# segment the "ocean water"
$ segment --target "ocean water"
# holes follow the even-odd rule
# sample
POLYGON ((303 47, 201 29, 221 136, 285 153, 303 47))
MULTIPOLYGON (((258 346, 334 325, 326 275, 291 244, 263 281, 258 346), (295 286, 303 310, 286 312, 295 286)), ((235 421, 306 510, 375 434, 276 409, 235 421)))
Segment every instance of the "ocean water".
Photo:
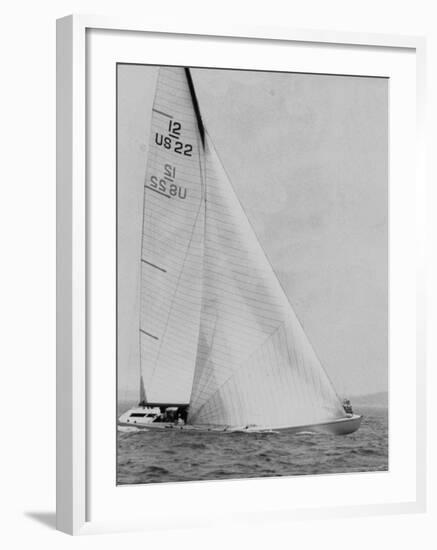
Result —
POLYGON ((118 431, 117 484, 132 484, 265 477, 355 472, 388 471, 388 412, 386 408, 376 407, 360 407, 356 412, 364 415, 360 429, 355 433, 343 436, 306 432, 300 434, 270 433, 238 433, 194 432, 174 430, 156 430, 118 431))

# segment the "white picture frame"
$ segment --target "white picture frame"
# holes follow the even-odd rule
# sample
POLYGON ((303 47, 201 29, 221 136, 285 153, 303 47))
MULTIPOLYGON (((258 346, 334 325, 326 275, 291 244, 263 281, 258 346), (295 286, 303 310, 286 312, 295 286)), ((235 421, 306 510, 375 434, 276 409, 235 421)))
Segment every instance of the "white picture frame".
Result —
MULTIPOLYGON (((390 51, 407 52, 415 58, 414 82, 409 82, 415 92, 416 103, 409 107, 415 110, 415 182, 410 182, 416 199, 416 239, 409 244, 416 248, 414 267, 416 286, 409 289, 416 295, 411 307, 416 308, 414 319, 416 342, 414 399, 416 403, 414 456, 414 485, 411 489, 412 498, 397 498, 393 495, 384 502, 361 502, 328 505, 325 501, 320 507, 299 506, 294 503, 280 509, 284 518, 308 518, 424 511, 426 499, 425 427, 426 423, 425 378, 425 316, 424 227, 420 220, 425 219, 424 111, 425 40, 419 37, 263 28, 240 27, 218 28, 192 25, 192 28, 160 27, 137 21, 91 16, 74 15, 58 20, 57 31, 57 528, 71 535, 112 530, 145 529, 162 525, 158 520, 141 515, 130 519, 114 516, 116 509, 103 511, 96 520, 90 514, 90 485, 95 471, 91 449, 91 435, 96 433, 90 426, 89 414, 95 394, 91 392, 92 339, 90 329, 90 294, 91 288, 89 234, 94 210, 89 205, 90 152, 88 148, 87 119, 90 102, 88 85, 90 66, 87 56, 90 44, 88 35, 92 31, 106 32, 110 40, 112 33, 135 33, 135 37, 151 35, 163 41, 181 37, 196 37, 200 40, 221 39, 232 47, 233 40, 248 44, 301 44, 324 48, 334 45, 338 48, 382 52, 390 51)), ((260 501, 245 511, 244 518, 268 517, 270 511, 260 501)), ((214 489, 218 499, 225 498, 231 482, 223 485, 215 484, 214 489)), ((159 498, 159 490, 170 499, 174 488, 153 486, 153 498, 159 498)), ((197 484, 182 489, 201 495, 206 491, 197 484)), ((253 481, 246 484, 246 498, 253 502, 253 481)), ((193 525, 203 525, 209 521, 200 516, 193 519, 193 525)), ((276 480, 276 484, 266 491, 277 491, 282 480, 276 480)), ((126 62, 128 49, 120 54, 126 62)), ((172 53, 170 44, 166 56, 167 61, 172 53)), ((143 487, 133 489, 138 497, 143 487)), ((111 500, 102 490, 102 499, 111 500)), ((234 514, 237 521, 242 517, 234 514)), ((233 513, 230 508, 227 518, 233 513)))

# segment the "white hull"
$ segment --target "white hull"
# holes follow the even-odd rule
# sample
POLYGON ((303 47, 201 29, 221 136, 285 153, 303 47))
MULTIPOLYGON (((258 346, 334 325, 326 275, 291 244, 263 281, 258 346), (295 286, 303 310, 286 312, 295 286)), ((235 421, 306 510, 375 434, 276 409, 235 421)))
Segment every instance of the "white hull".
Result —
POLYGON ((289 433, 297 433, 305 431, 328 433, 335 435, 346 435, 354 432, 359 429, 363 416, 354 414, 353 415, 328 422, 297 427, 291 427, 277 428, 278 431, 283 431, 289 433))
POLYGON ((124 415, 119 419, 119 426, 127 426, 148 429, 175 430, 224 433, 252 433, 285 432, 291 434, 295 434, 307 431, 312 432, 329 433, 335 435, 346 435, 354 432, 359 429, 363 416, 354 414, 350 416, 323 423, 289 427, 285 426, 277 427, 258 427, 254 426, 246 427, 231 427, 198 425, 180 425, 172 423, 164 422, 141 423, 123 422, 122 419, 124 415))

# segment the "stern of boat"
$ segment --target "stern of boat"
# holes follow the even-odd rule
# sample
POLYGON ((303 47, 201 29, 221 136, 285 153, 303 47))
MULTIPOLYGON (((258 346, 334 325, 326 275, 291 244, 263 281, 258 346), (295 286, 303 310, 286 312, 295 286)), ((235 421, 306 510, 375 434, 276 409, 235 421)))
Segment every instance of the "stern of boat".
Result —
POLYGON ((344 418, 339 419, 335 421, 329 423, 323 424, 319 426, 320 431, 331 433, 335 435, 346 435, 357 431, 360 427, 362 419, 362 415, 352 414, 344 418))

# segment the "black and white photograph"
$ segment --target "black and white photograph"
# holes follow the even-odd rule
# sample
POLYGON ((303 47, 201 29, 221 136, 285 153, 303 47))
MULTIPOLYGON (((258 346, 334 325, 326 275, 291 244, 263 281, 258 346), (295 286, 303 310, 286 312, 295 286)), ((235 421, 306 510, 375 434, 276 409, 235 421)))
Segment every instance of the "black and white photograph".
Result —
POLYGON ((389 79, 381 77, 277 72, 118 63, 117 72, 117 485, 388 471, 388 380, 388 135, 389 79))
POLYGON ((6 550, 84 550, 132 548, 156 550, 338 550, 339 545, 359 550, 430 550, 436 545, 437 403, 433 396, 437 381, 437 224, 436 145, 437 137, 437 31, 434 2, 427 0, 406 6, 392 0, 381 2, 249 0, 143 2, 19 0, 2 5, 3 84, 1 89, 3 143, 2 170, 2 381, 3 430, 0 546, 6 550))

